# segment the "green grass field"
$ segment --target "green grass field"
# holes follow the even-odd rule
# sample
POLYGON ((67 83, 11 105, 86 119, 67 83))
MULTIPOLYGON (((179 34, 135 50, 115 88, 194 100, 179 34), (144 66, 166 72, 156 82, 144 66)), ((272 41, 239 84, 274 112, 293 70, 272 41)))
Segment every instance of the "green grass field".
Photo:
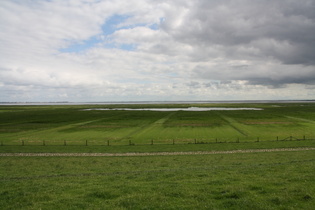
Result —
MULTIPOLYGON (((169 144, 173 142, 180 143, 191 143, 198 142, 209 143, 213 142, 258 141, 266 141, 280 139, 315 139, 315 105, 311 103, 305 104, 293 104, 198 104, 199 107, 248 107, 263 108, 263 110, 221 111, 189 112, 185 111, 163 112, 150 111, 98 110, 83 111, 83 109, 94 107, 110 108, 114 105, 99 106, 0 106, 0 132, 1 143, 5 145, 21 145, 22 143, 30 145, 61 145, 65 142, 70 145, 85 145, 87 140, 89 145, 126 145, 130 143, 135 144, 169 144)), ((120 107, 129 107, 133 108, 146 107, 188 107, 197 105, 183 104, 175 105, 120 105, 120 107)))
POLYGON ((264 153, 175 156, 125 157, 1 157, 0 166, 4 170, 0 170, 0 209, 7 209, 309 209, 313 209, 315 202, 315 151, 298 151, 296 152, 280 152, 264 153))
MULTIPOLYGON (((112 157, 14 157, 0 156, 0 209, 311 209, 315 207, 315 150, 304 151, 283 151, 225 154, 112 157)), ((260 111, 248 111, 166 112, 113 110, 107 111, 98 110, 82 111, 88 108, 103 108, 126 107, 130 108, 155 107, 182 107, 198 106, 189 104, 163 105, 49 106, 0 106, 0 136, 1 140, 0 153, 117 153, 140 152, 223 151, 257 149, 290 148, 315 148, 315 104, 309 103, 303 104, 291 103, 289 104, 197 104, 201 107, 247 107, 264 108, 260 111)))

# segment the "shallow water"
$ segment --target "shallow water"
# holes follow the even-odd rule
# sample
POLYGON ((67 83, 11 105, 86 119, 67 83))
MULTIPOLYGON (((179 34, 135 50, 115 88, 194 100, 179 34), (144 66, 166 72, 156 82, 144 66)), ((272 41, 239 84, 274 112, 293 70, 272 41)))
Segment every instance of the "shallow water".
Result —
POLYGON ((105 110, 103 111, 110 110, 117 110, 136 111, 209 111, 232 110, 230 111, 237 110, 264 110, 260 108, 234 108, 216 107, 211 107, 207 108, 203 107, 190 107, 188 108, 134 108, 136 109, 130 108, 111 108, 113 109, 105 108, 100 108, 84 109, 85 111, 98 110, 105 110))

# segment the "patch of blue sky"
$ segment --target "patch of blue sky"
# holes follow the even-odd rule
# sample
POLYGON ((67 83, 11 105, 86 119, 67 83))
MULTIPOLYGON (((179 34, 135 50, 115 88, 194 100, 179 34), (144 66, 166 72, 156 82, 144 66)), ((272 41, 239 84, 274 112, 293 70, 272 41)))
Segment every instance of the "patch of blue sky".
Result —
POLYGON ((104 35, 108 35, 113 34, 116 30, 123 29, 130 29, 132 28, 141 26, 148 27, 153 30, 158 30, 159 28, 159 24, 155 23, 150 24, 146 23, 140 23, 128 25, 123 25, 122 23, 126 22, 131 16, 129 15, 114 15, 110 17, 102 27, 103 33, 104 35))
POLYGON ((150 30, 151 29, 154 30, 158 30, 159 28, 159 24, 155 23, 151 25, 149 25, 150 30))
POLYGON ((136 50, 137 46, 138 45, 132 44, 123 44, 119 46, 120 49, 128 51, 132 51, 136 50))
MULTIPOLYGON (((100 44, 102 44, 103 40, 102 41, 101 36, 107 36, 114 33, 118 28, 117 25, 118 25, 128 19, 131 16, 121 15, 114 15, 108 19, 102 27, 102 34, 99 34, 90 38, 90 39, 78 42, 71 43, 68 47, 60 49, 59 48, 59 52, 64 53, 78 53, 84 51, 85 51, 100 44)), ((117 45, 114 43, 107 43, 102 45, 107 48, 118 48, 126 50, 132 50, 135 48, 131 45, 117 45)))
POLYGON ((102 34, 99 34, 90 38, 90 39, 78 42, 74 42, 74 43, 65 48, 59 49, 59 52, 64 53, 78 53, 84 51, 85 51, 96 46, 102 46, 106 48, 111 48, 120 49, 128 51, 133 51, 138 47, 134 44, 121 44, 113 43, 109 38, 105 44, 101 37, 108 37, 116 31, 122 29, 128 29, 140 26, 144 26, 148 27, 153 30, 158 30, 159 28, 159 24, 155 23, 149 25, 144 23, 124 26, 125 25, 119 25, 127 21, 127 19, 131 17, 130 15, 114 15, 107 19, 106 21, 102 26, 102 34))
POLYGON ((107 43, 102 46, 108 49, 119 49, 127 51, 135 51, 137 47, 137 45, 133 44, 119 44, 113 42, 107 43))
POLYGON ((102 30, 104 35, 108 35, 112 34, 117 30, 120 28, 129 28, 127 27, 119 27, 119 23, 120 24, 126 21, 126 20, 131 17, 128 15, 112 15, 102 26, 102 30))
POLYGON ((65 48, 59 49, 60 52, 65 53, 72 53, 81 52, 89 49, 96 46, 98 44, 102 42, 102 41, 99 36, 94 36, 90 38, 90 39, 79 42, 72 44, 65 48))

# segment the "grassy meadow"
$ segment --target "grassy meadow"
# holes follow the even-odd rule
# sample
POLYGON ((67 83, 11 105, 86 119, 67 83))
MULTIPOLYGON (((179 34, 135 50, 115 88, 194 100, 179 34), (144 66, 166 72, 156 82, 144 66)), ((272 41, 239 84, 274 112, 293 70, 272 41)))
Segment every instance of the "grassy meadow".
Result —
POLYGON ((236 154, 227 154, 176 156, 120 157, 1 157, 0 166, 4 170, 0 170, 0 209, 7 209, 307 209, 312 210, 315 204, 315 155, 314 151, 307 151, 236 154))
MULTIPOLYGON (((303 151, 285 151, 221 154, 114 157, 33 157, 29 156, 19 157, 0 156, 0 209, 150 209, 315 209, 315 149, 303 151)), ((255 149, 290 148, 315 148, 315 103, 293 103, 277 104, 220 104, 108 105, 26 106, 0 106, 0 153, 95 153, 160 152, 201 151, 221 151, 255 149), (262 108, 263 110, 247 110, 192 112, 181 111, 165 112, 148 111, 98 110, 83 111, 92 108, 175 108, 183 108, 192 106, 205 107, 243 107, 262 108)))
POLYGON ((10 145, 58 145, 69 144, 67 145, 108 145, 151 144, 194 143, 235 142, 241 141, 245 142, 278 140, 315 139, 315 105, 311 103, 303 104, 292 103, 290 104, 196 104, 154 105, 117 105, 55 106, 0 106, 0 132, 1 144, 10 145), (113 108, 118 106, 122 107, 135 108, 152 107, 165 108, 180 107, 180 108, 193 106, 204 107, 246 107, 261 108, 264 110, 204 111, 200 112, 178 111, 167 112, 147 111, 103 110, 96 110, 84 111, 88 108, 113 108))

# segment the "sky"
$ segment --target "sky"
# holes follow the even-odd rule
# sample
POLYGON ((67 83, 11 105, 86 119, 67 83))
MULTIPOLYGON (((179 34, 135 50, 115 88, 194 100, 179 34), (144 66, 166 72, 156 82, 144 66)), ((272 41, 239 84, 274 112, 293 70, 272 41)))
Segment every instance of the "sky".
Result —
POLYGON ((120 101, 171 101, 224 100, 294 100, 315 99, 315 0, 138 0, 1 0, 0 5, 0 102, 54 102, 59 101, 82 102, 120 101))

